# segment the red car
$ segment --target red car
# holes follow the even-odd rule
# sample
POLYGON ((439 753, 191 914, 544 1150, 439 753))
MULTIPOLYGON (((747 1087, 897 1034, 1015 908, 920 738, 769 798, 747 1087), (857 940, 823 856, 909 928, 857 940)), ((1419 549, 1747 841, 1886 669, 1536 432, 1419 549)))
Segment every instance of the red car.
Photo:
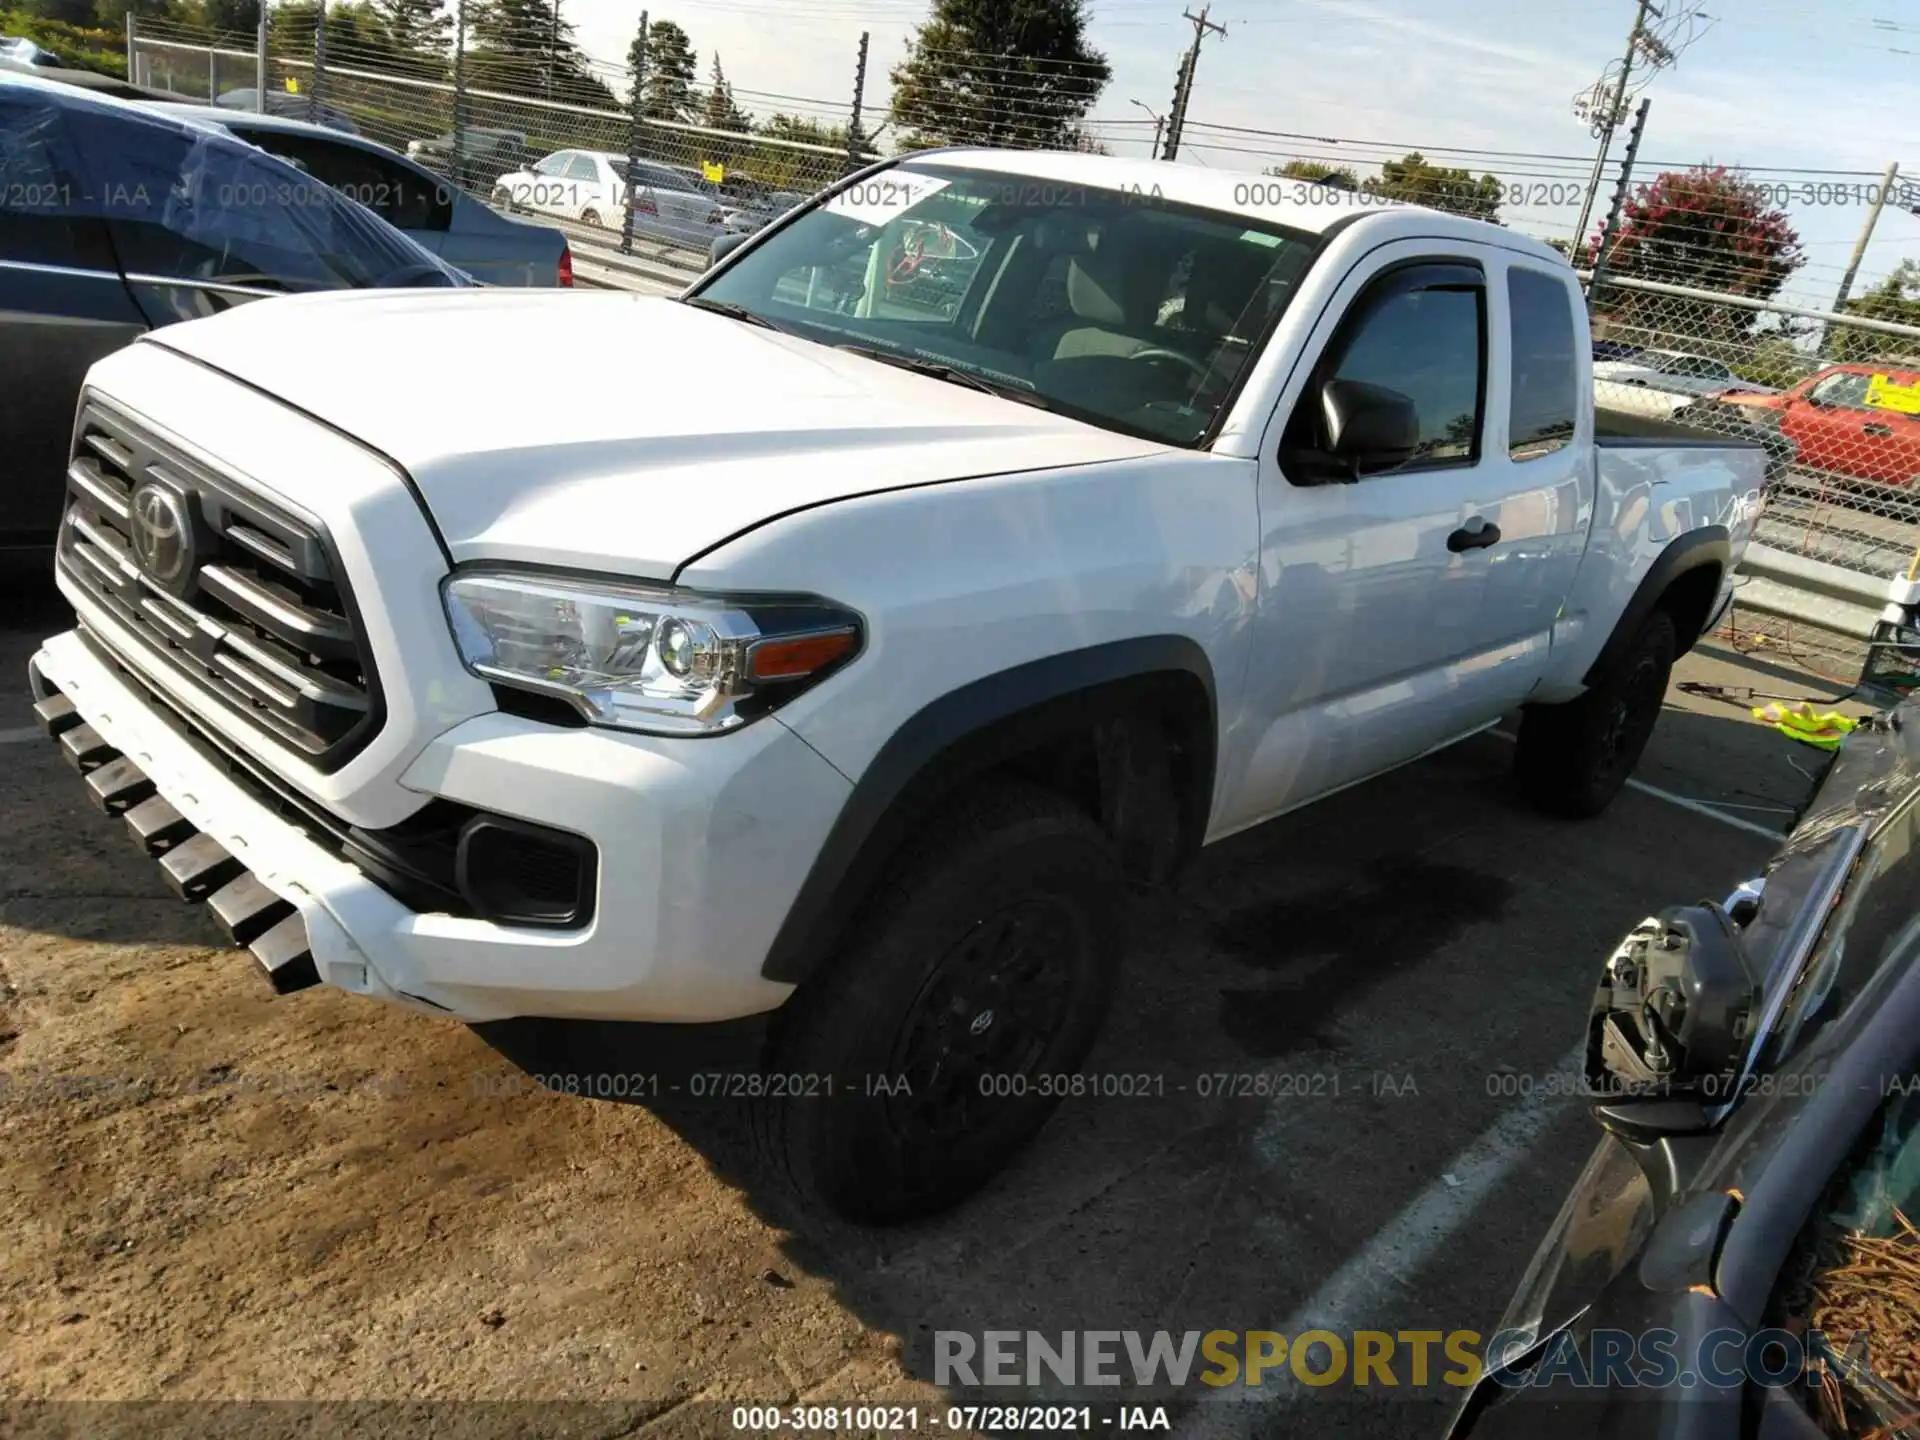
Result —
POLYGON ((1783 393, 1770 395, 1723 393, 1714 397, 1711 404, 1737 406, 1751 418, 1777 430, 1794 445, 1798 464, 1809 469, 1904 487, 1920 483, 1920 370, 1871 364, 1845 364, 1824 368, 1783 393))

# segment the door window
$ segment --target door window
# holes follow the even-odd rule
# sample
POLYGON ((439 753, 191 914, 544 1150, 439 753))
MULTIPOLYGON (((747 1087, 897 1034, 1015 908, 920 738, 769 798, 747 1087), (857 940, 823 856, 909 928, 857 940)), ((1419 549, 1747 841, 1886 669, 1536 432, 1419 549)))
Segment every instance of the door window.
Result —
POLYGON ((1418 265, 1384 274, 1354 303, 1291 416, 1283 443, 1283 458, 1297 468, 1315 469, 1315 457, 1325 457, 1331 449, 1320 391, 1332 380, 1353 380, 1396 392, 1412 402, 1419 428, 1414 456, 1390 473, 1473 464, 1478 460, 1484 403, 1485 313, 1483 284, 1465 279, 1469 267, 1418 265))
POLYGON ((250 143, 299 165, 315 178, 364 205, 397 229, 419 231, 444 231, 451 225, 452 200, 445 187, 429 176, 388 160, 365 148, 305 134, 243 129, 239 133, 250 143))
POLYGON ((564 175, 572 159, 572 152, 558 152, 542 159, 533 166, 534 173, 544 176, 557 177, 564 175))
POLYGON ((1509 419, 1509 453, 1514 460, 1528 460, 1560 450, 1573 442, 1578 394, 1577 346, 1568 288, 1558 279, 1539 271, 1514 266, 1508 273, 1512 377, 1509 419))

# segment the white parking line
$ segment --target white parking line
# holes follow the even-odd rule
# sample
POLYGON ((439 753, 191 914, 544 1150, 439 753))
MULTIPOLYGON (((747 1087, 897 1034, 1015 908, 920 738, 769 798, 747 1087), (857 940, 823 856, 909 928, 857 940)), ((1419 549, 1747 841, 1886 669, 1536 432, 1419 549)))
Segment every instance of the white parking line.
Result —
POLYGON ((6 729, 0 729, 0 744, 22 744, 45 739, 45 733, 38 725, 6 729))
MULTIPOLYGON (((1731 814, 1709 802, 1701 801, 1672 792, 1635 778, 1628 778, 1626 787, 1727 825, 1777 842, 1785 838, 1786 833, 1731 814)), ((1509 743, 1516 743, 1516 737, 1508 732, 1490 728, 1486 733, 1509 743)))
MULTIPOLYGON (((1528 1095, 1443 1166, 1440 1174, 1275 1328, 1291 1342, 1307 1330, 1328 1330, 1351 1342, 1351 1332, 1359 1328, 1398 1329, 1392 1310, 1412 1294, 1411 1279, 1461 1231, 1555 1120, 1576 1098, 1564 1084, 1547 1083, 1528 1095)), ((1213 1440, 1273 1434, 1268 1406, 1293 1404, 1311 1392, 1293 1382, 1290 1371, 1276 1383, 1220 1390, 1215 1403, 1202 1407, 1187 1435, 1213 1440), (1243 1402, 1263 1402, 1249 1415, 1243 1402)), ((1563 1055, 1549 1075, 1560 1078, 1579 1072, 1584 1062, 1584 1044, 1563 1055)), ((1494 1316, 1473 1316, 1475 1322, 1491 1325, 1494 1316)))

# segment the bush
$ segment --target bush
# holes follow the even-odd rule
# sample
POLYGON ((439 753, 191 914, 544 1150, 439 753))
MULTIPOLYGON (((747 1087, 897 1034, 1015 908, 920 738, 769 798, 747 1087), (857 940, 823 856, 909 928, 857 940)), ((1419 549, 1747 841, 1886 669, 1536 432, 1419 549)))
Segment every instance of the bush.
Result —
POLYGON ((0 9, 0 36, 25 38, 58 57, 67 68, 96 71, 123 79, 127 78, 124 36, 107 29, 85 28, 35 16, 16 10, 0 9))

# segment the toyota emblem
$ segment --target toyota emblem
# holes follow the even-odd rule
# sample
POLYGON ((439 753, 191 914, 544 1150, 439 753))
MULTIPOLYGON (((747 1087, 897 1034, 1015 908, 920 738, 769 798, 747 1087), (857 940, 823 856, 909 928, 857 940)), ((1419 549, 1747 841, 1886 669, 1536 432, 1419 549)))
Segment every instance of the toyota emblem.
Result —
POLYGON ((136 489, 131 500, 131 544, 136 559, 143 572, 162 585, 174 586, 189 572, 193 558, 193 535, 185 499, 168 486, 149 481, 136 489))

